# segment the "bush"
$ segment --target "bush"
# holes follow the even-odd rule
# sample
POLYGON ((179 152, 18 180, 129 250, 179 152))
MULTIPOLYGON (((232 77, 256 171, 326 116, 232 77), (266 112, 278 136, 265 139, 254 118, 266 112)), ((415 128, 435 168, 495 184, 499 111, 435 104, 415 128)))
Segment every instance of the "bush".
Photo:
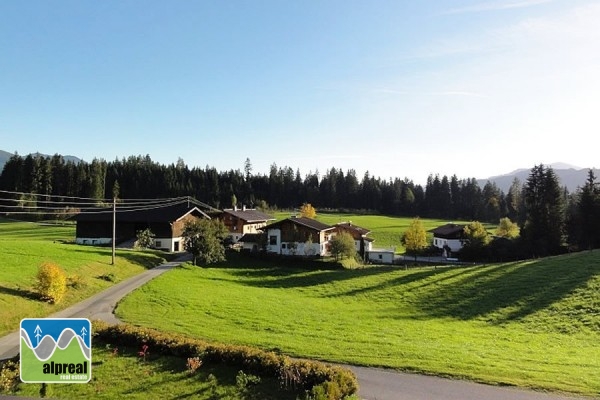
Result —
POLYGON ((67 278, 64 272, 60 267, 53 263, 45 263, 40 266, 36 277, 37 281, 36 285, 36 289, 42 299, 54 303, 59 303, 62 299, 66 291, 67 278))
POLYGON ((115 282, 116 278, 114 274, 112 273, 109 273, 101 275, 97 278, 110 282, 115 282))
POLYGON ((86 282, 78 275, 72 275, 68 277, 67 278, 67 286, 74 289, 78 289, 86 287, 86 282))
POLYGON ((118 325, 110 325, 100 321, 93 321, 94 336, 113 345, 136 347, 147 345, 154 350, 155 354, 162 354, 185 358, 198 357, 203 364, 223 364, 243 370, 245 375, 239 379, 248 378, 245 383, 251 383, 251 374, 260 377, 277 377, 283 387, 292 388, 300 392, 309 393, 318 398, 329 399, 342 399, 356 393, 358 389, 358 383, 354 373, 342 367, 329 366, 321 362, 304 360, 293 360, 288 357, 248 346, 232 345, 212 343, 175 334, 167 334, 151 329, 122 324, 118 325))
POLYGON ((20 382, 19 375, 19 362, 12 360, 7 360, 0 363, 0 394, 4 394, 15 393, 17 386, 20 382))

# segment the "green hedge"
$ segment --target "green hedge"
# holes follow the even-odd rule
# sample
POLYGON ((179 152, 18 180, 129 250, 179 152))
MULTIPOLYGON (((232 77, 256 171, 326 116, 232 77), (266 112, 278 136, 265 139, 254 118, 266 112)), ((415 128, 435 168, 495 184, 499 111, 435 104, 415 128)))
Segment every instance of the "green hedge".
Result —
POLYGON ((290 388, 307 393, 311 398, 332 400, 343 399, 358 392, 358 383, 354 373, 345 368, 325 364, 321 362, 295 359, 249 346, 232 345, 213 343, 176 334, 166 333, 151 329, 124 324, 110 325, 101 321, 93 321, 93 336, 108 344, 132 347, 139 347, 143 345, 148 345, 151 352, 180 357, 200 357, 204 363, 223 364, 239 368, 249 373, 265 377, 277 377, 283 387, 290 388))

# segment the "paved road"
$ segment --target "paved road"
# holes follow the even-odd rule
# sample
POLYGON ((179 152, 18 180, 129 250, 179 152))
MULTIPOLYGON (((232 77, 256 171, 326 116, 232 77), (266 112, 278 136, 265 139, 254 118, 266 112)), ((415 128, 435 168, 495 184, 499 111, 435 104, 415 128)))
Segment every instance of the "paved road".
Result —
MULTIPOLYGON (((580 398, 546 394, 537 392, 479 384, 466 381, 445 379, 436 377, 402 373, 390 370, 352 366, 345 366, 354 371, 359 381, 360 389, 359 396, 364 400, 482 400, 571 400, 580 398)), ((184 259, 179 259, 173 262, 169 262, 124 281, 84 301, 50 316, 64 318, 76 317, 103 320, 109 323, 116 323, 120 322, 113 313, 114 309, 119 301, 127 294, 159 275, 179 265, 184 259)), ((19 353, 19 335, 16 331, 0 339, 0 360, 12 357, 19 353)))
POLYGON ((403 373, 385 369, 349 366, 355 373, 359 381, 359 394, 362 399, 371 400, 484 400, 571 400, 580 398, 549 394, 507 387, 494 386, 475 383, 467 381, 446 379, 437 377, 403 373))

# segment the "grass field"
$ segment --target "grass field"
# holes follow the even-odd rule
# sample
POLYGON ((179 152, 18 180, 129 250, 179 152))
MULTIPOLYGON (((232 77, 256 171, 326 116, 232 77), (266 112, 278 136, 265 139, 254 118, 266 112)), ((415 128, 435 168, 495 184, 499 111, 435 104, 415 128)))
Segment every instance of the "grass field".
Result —
POLYGON ((426 268, 406 270, 389 267, 376 267, 358 270, 318 270, 292 269, 269 262, 237 257, 217 268, 182 267, 163 275, 128 296, 118 307, 117 315, 127 322, 219 341, 255 345, 293 355, 347 363, 389 367, 432 374, 460 377, 486 382, 593 395, 600 393, 600 251, 595 251, 533 261, 464 268, 426 268))
MULTIPOLYGON (((239 370, 223 366, 201 366, 195 375, 189 374, 186 365, 186 359, 169 356, 160 356, 150 353, 145 361, 138 357, 135 349, 112 348, 100 343, 94 343, 92 359, 93 363, 92 380, 86 384, 50 384, 46 397, 65 399, 91 398, 96 399, 116 399, 125 397, 131 399, 176 399, 191 398, 203 400, 215 399, 282 400, 297 398, 295 393, 280 390, 277 380, 262 378, 260 383, 246 387, 237 384, 236 379, 239 370)), ((16 395, 36 397, 40 394, 41 384, 27 384, 19 383, 16 395)))
POLYGON ((75 230, 74 225, 54 225, 0 220, 0 335, 17 330, 21 319, 27 317, 31 318, 47 316, 61 309, 85 299, 117 282, 139 273, 145 269, 158 264, 164 259, 157 253, 118 250, 115 265, 111 265, 111 249, 74 245, 69 242, 74 240, 75 230), (60 304, 50 304, 37 299, 33 289, 38 268, 43 262, 53 262, 59 265, 69 277, 76 279, 79 283, 77 288, 69 288, 65 297, 60 304), (108 274, 114 274, 114 283, 98 277, 108 274))

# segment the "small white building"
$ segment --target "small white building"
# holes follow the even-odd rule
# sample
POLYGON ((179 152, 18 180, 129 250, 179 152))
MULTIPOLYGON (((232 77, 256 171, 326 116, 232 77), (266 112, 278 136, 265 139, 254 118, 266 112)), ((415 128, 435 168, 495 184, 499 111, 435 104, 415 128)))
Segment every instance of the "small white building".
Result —
POLYGON ((367 260, 372 263, 379 264, 393 264, 395 256, 395 249, 372 249, 366 252, 367 260))
POLYGON ((455 253, 459 251, 463 248, 465 240, 464 229, 465 225, 449 223, 428 231, 433 233, 433 246, 440 249, 446 257, 451 257, 451 253, 455 253))

